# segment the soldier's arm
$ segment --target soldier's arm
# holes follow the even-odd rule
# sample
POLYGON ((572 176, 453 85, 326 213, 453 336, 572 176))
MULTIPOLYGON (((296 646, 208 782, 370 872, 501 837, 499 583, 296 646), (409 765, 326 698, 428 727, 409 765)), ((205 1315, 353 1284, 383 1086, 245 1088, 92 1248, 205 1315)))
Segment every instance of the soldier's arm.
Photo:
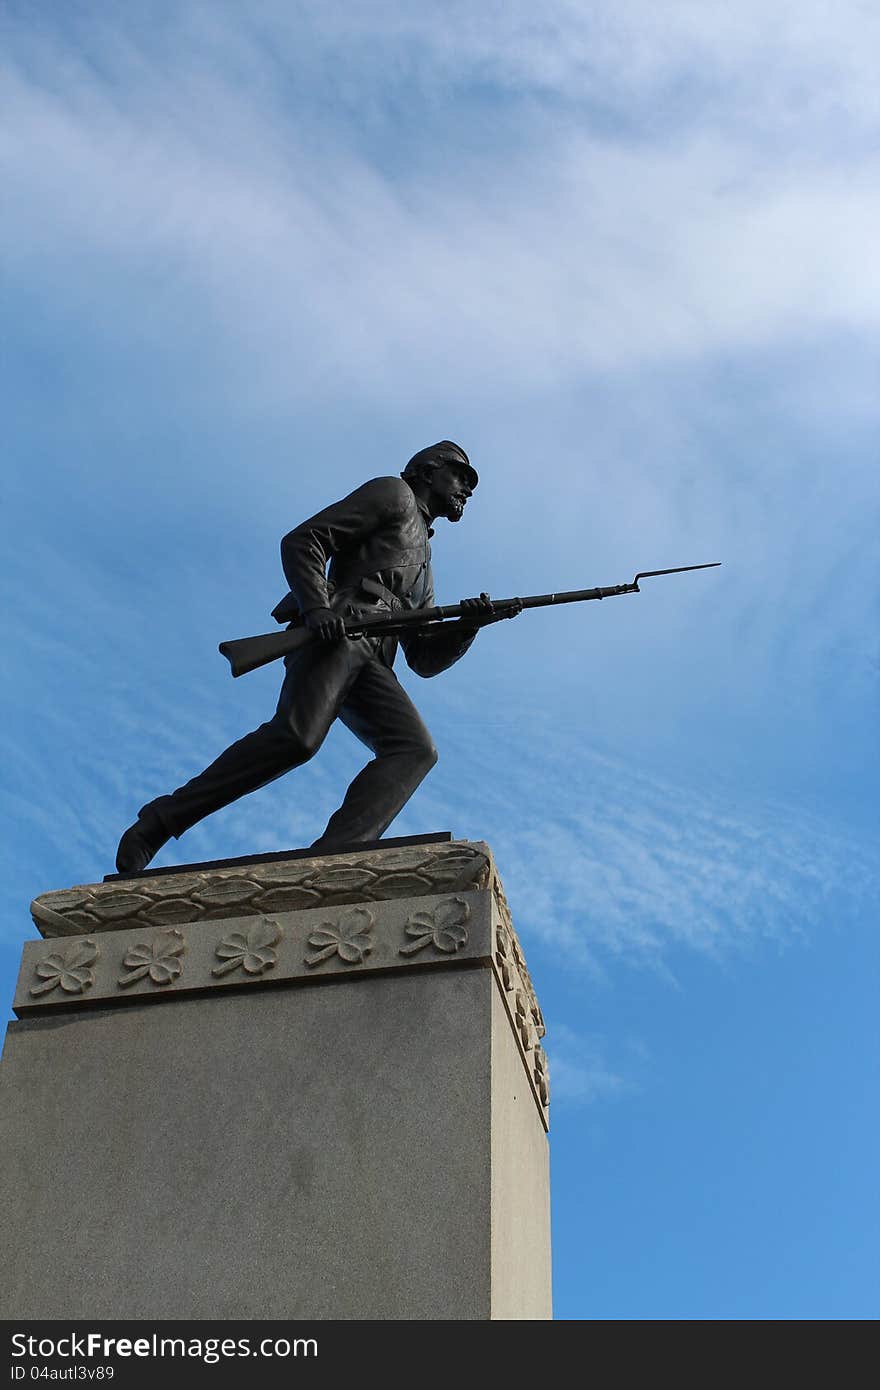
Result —
MULTIPOLYGON (((461 601, 462 606, 469 610, 472 616, 445 622, 433 629, 400 638, 407 663, 416 673, 424 677, 434 676, 449 668, 467 652, 480 628, 505 618, 516 616, 521 608, 509 609, 500 614, 495 612, 489 595, 483 593, 477 598, 461 601)), ((432 591, 424 606, 430 607, 435 600, 432 591)))
POLYGON ((371 480, 340 501, 331 505, 290 531, 281 541, 281 558, 286 579, 302 613, 306 615, 316 610, 329 610, 329 598, 326 573, 329 560, 340 550, 392 521, 404 511, 409 495, 408 485, 398 478, 387 477, 371 480))
POLYGON ((417 674, 423 677, 429 677, 439 674, 449 668, 463 656, 471 645, 478 629, 466 624, 464 620, 445 623, 435 632, 416 633, 401 637, 400 641, 408 666, 417 674))

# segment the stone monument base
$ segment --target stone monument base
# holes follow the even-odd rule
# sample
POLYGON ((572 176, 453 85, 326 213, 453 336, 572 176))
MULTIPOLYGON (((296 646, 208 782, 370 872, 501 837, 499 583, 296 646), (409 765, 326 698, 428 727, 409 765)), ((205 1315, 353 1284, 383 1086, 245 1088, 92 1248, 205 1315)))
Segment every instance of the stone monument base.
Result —
POLYGON ((0 1212, 8 1254, 0 1292, 0 1317, 8 1319, 539 1319, 551 1317, 546 1066, 539 1040, 544 1026, 490 853, 484 843, 452 842, 215 869, 189 869, 45 894, 31 906, 39 930, 55 939, 27 942, 0 1074, 0 1212))

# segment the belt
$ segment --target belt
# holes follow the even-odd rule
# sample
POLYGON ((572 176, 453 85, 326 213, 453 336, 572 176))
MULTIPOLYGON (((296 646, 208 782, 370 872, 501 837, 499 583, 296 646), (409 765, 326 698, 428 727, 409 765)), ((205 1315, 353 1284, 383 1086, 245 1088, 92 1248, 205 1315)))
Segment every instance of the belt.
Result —
POLYGON ((360 580, 359 589, 369 596, 377 598, 393 611, 403 610, 404 605, 400 598, 377 580, 367 577, 360 580))

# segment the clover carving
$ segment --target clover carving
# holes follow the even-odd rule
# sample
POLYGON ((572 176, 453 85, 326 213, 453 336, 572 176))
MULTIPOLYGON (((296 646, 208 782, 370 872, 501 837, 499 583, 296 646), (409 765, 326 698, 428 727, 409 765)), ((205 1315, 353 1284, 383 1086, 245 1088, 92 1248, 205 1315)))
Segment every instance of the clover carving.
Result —
POLYGON ((526 991, 518 988, 515 992, 514 1012, 516 1025, 524 1048, 528 1050, 536 1045, 538 1037, 535 1016, 535 1010, 526 991))
POLYGON ((412 955, 431 944, 444 953, 453 953, 461 949, 468 942, 468 933, 464 924, 470 919, 470 907, 462 898, 453 898, 441 903, 431 911, 417 911, 410 915, 405 927, 406 934, 414 940, 399 949, 399 955, 412 955))
POLYGON ((180 975, 182 967, 179 957, 185 951, 185 940, 178 929, 170 929, 156 935, 151 943, 139 943, 124 958, 123 965, 129 968, 129 973, 118 978, 118 985, 126 987, 147 976, 157 985, 167 985, 180 975))
POLYGON ((90 967, 99 954, 97 944, 88 939, 74 945, 65 952, 52 952, 35 966, 35 974, 44 982, 31 988, 29 992, 34 997, 47 993, 59 986, 64 993, 81 994, 94 983, 94 975, 90 967))
POLYGON ((515 987, 515 979, 512 961, 512 956, 510 940, 507 931, 503 926, 499 924, 496 936, 496 952, 495 957, 504 988, 509 991, 515 987))
POLYGON ((282 933, 279 924, 271 918, 262 918, 253 924, 246 933, 231 931, 217 947, 215 953, 224 963, 213 968, 212 975, 219 977, 233 970, 240 968, 250 975, 257 975, 274 966, 277 960, 277 953, 273 948, 281 938, 282 933))
POLYGON ((549 1068, 546 1054, 539 1043, 535 1049, 533 1056, 533 1073, 536 1086, 542 1103, 545 1107, 549 1105, 549 1068))
POLYGON ((326 922, 310 934, 307 944, 316 949, 304 958, 306 965, 313 966, 335 954, 346 964, 361 963, 373 947, 371 935, 374 918, 372 914, 364 908, 357 907, 345 912, 336 924, 326 922))

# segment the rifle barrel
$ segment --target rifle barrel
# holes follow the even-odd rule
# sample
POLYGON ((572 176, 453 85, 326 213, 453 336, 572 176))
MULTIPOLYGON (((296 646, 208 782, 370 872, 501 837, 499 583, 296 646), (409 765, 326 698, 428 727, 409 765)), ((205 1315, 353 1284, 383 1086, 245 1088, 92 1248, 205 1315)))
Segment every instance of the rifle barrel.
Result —
MULTIPOLYGON (((523 609, 557 605, 575 602, 585 602, 637 591, 635 583, 606 587, 601 587, 575 591, 571 591, 533 596, 521 600, 523 609)), ((504 607, 504 601, 500 601, 497 606, 504 607)))

